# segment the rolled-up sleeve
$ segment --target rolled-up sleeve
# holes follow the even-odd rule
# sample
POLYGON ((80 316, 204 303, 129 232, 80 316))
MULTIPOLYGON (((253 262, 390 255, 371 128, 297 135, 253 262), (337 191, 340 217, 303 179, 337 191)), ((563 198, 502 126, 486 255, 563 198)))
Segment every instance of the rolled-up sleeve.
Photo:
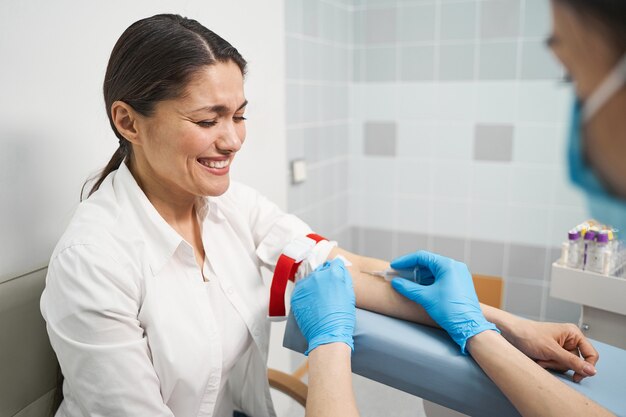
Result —
MULTIPOLYGON (((239 184, 239 192, 248 194, 246 198, 240 195, 239 197, 246 201, 249 209, 249 223, 256 248, 256 255, 264 265, 273 271, 280 255, 288 244, 294 239, 313 233, 312 229, 303 221, 294 215, 286 213, 275 204, 256 191, 246 186, 239 184)), ((298 271, 298 277, 303 276, 309 273, 325 260, 336 243, 332 242, 315 246, 310 255, 302 264, 298 271)))
POLYGON ((46 285, 41 301, 41 310, 45 319, 49 336, 72 396, 72 403, 80 408, 81 414, 95 416, 174 416, 161 397, 159 381, 151 361, 147 340, 138 318, 141 301, 141 289, 136 280, 112 257, 92 245, 76 245, 65 249, 52 259, 49 267, 46 285))
POLYGON ((284 212, 275 204, 256 191, 250 190, 253 194, 249 202, 249 222, 256 248, 256 254, 263 264, 267 266, 270 270, 274 269, 279 256, 285 247, 294 239, 312 233, 312 229, 303 221, 295 216, 284 212))

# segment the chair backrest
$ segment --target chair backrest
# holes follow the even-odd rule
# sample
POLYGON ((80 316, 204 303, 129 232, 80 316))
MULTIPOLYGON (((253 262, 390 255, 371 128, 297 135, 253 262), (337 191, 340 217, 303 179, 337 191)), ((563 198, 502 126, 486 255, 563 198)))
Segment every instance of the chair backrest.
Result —
POLYGON ((502 307, 503 282, 502 277, 473 274, 473 280, 478 299, 483 303, 498 308, 502 307))
POLYGON ((44 268, 0 283, 0 417, 44 417, 49 414, 56 383, 57 369, 56 357, 50 345, 43 318, 40 313, 39 302, 44 285, 47 268, 44 268))

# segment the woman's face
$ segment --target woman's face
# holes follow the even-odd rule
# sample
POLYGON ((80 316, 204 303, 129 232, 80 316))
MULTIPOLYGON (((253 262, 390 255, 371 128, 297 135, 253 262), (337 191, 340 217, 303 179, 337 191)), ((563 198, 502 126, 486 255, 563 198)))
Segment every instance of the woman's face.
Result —
POLYGON ((181 97, 160 102, 156 106, 152 116, 138 118, 139 146, 132 146, 137 165, 131 167, 141 186, 148 193, 166 194, 183 199, 200 196, 219 196, 229 188, 229 169, 236 153, 241 147, 245 139, 246 131, 244 114, 247 102, 243 90, 243 76, 237 64, 230 62, 211 65, 197 72, 192 78, 181 97))
MULTIPOLYGON (((584 102, 600 85, 618 62, 624 53, 615 43, 606 29, 593 16, 577 10, 558 0, 552 0, 553 32, 548 42, 557 58, 561 61, 574 83, 578 97, 584 102)), ((587 160, 598 176, 609 190, 626 199, 626 166, 623 162, 626 158, 626 120, 623 116, 626 111, 626 87, 624 87, 603 106, 586 124, 584 131, 584 147, 587 160)))

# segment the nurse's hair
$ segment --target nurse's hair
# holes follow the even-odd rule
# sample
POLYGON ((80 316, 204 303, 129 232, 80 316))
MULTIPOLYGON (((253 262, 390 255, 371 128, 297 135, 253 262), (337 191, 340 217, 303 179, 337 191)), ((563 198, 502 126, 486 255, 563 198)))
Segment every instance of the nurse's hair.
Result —
POLYGON ((581 14, 585 19, 590 18, 595 20, 602 28, 613 42, 616 47, 626 52, 626 0, 555 0, 553 1, 568 5, 581 14))
POLYGON ((141 115, 148 116, 153 114, 155 105, 161 101, 176 98, 184 94, 186 85, 196 73, 205 66, 219 63, 234 62, 245 75, 247 63, 238 51, 228 42, 195 20, 172 14, 161 14, 137 21, 127 28, 118 40, 111 53, 107 68, 103 86, 103 91, 107 114, 112 128, 119 141, 119 146, 106 166, 98 176, 88 195, 89 196, 96 191, 108 174, 117 169, 132 152, 131 144, 119 133, 112 119, 111 106, 116 101, 125 102, 141 115))

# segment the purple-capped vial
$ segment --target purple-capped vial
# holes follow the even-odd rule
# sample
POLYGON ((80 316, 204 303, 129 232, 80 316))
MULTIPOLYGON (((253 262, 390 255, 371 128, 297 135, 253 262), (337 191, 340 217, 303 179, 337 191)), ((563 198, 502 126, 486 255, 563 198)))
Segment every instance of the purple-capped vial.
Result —
POLYGON ((585 242, 586 241, 591 241, 595 240, 596 234, 596 232, 592 230, 588 230, 584 237, 585 242))
POLYGON ((581 236, 580 231, 574 230, 572 230, 568 232, 568 239, 571 241, 575 241, 579 239, 580 239, 581 236))

